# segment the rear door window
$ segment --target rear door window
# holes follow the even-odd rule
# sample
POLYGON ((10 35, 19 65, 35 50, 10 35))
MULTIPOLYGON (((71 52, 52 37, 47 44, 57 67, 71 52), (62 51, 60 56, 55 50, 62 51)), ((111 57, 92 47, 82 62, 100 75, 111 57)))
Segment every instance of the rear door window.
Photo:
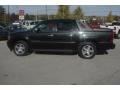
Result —
POLYGON ((72 31, 77 30, 77 26, 75 22, 69 21, 61 21, 63 22, 58 22, 57 24, 57 28, 58 32, 68 32, 72 31))

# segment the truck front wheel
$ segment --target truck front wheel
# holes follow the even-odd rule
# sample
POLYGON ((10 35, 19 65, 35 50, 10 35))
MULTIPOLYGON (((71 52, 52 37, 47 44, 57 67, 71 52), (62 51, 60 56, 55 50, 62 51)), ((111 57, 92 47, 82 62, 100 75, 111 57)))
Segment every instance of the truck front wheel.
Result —
POLYGON ((17 41, 14 45, 14 46, 13 50, 16 55, 19 56, 23 56, 27 55, 29 48, 28 44, 24 41, 17 41))
POLYGON ((78 46, 78 55, 83 58, 88 59, 89 59, 93 58, 96 54, 96 48, 94 44, 89 42, 85 42, 87 43, 83 43, 78 46))

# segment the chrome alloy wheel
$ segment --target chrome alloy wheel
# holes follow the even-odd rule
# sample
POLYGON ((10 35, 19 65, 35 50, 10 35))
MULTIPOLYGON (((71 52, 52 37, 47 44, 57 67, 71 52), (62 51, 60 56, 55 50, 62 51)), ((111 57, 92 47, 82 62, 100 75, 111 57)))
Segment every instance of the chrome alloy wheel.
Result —
POLYGON ((21 55, 25 53, 25 48, 24 44, 20 43, 19 43, 15 45, 14 50, 15 48, 15 52, 17 55, 21 55))
POLYGON ((83 56, 88 58, 92 56, 93 54, 94 56, 95 51, 93 46, 89 45, 86 45, 82 47, 82 52, 83 56))

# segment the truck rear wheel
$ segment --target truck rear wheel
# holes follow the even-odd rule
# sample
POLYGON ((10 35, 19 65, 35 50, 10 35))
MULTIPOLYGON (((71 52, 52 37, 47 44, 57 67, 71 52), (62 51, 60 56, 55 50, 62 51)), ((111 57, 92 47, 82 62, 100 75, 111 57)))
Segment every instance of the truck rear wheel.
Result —
POLYGON ((27 43, 24 41, 17 41, 14 45, 14 46, 13 50, 16 55, 19 56, 24 56, 28 54, 29 47, 27 43))
POLYGON ((90 42, 85 42, 87 43, 83 43, 78 46, 78 55, 83 58, 85 59, 89 59, 93 58, 96 54, 96 48, 94 44, 90 42))

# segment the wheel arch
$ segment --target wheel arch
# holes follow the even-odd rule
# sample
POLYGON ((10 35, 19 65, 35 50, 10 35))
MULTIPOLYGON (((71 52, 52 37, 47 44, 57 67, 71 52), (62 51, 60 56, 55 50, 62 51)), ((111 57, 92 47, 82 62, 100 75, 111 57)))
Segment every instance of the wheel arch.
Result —
POLYGON ((82 42, 82 43, 78 45, 78 50, 77 48, 78 52, 77 50, 79 56, 86 59, 91 59, 96 55, 97 49, 95 43, 96 42, 82 42), (81 50, 84 45, 88 45, 87 44, 91 45, 90 44, 94 47, 94 52, 93 56, 89 57, 84 57, 82 54, 81 50))
POLYGON ((10 51, 14 51, 13 50, 15 43, 19 41, 23 41, 27 43, 29 47, 31 47, 30 43, 31 42, 25 39, 12 39, 14 40, 10 40, 7 42, 8 48, 9 46, 10 51))

